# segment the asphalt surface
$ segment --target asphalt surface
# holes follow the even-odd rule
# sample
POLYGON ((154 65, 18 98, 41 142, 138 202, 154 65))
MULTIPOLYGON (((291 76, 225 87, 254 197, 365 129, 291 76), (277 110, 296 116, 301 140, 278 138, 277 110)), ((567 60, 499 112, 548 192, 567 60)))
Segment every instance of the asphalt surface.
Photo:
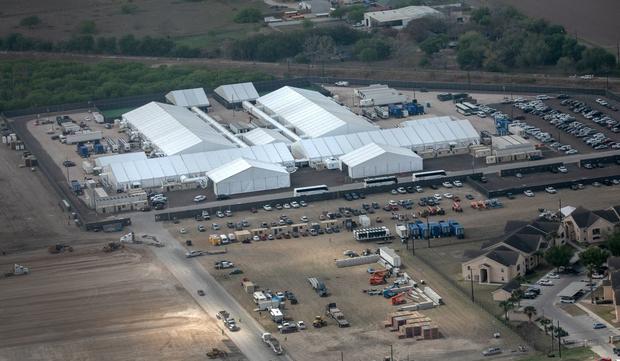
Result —
MULTIPOLYGON (((195 258, 185 258, 186 249, 175 240, 162 223, 154 222, 150 214, 137 214, 132 217, 132 224, 131 229, 137 234, 146 234, 154 236, 158 239, 165 242, 165 247, 159 248, 152 247, 153 252, 162 263, 192 296, 200 307, 217 322, 219 326, 224 332, 235 344, 248 360, 256 361, 293 360, 284 350, 284 355, 278 356, 261 340, 261 334, 265 331, 254 319, 204 268, 195 258), (237 320, 240 330, 231 333, 221 322, 215 318, 216 313, 221 310, 226 310, 237 320), (206 296, 200 296, 196 292, 200 289, 205 290, 206 296)), ((277 339, 279 335, 275 335, 277 339)))
MULTIPOLYGON (((536 299, 530 300, 524 299, 520 302, 522 307, 530 305, 534 306, 537 310, 537 315, 551 319, 555 326, 559 320, 560 326, 570 334, 563 339, 575 341, 578 344, 585 344, 593 347, 594 351, 600 354, 605 354, 610 358, 612 355, 612 345, 608 343, 610 335, 620 335, 620 331, 614 328, 593 329, 593 323, 598 322, 602 322, 600 318, 585 314, 576 316, 572 316, 557 306, 562 305, 557 295, 563 290, 572 282, 584 280, 588 277, 582 274, 578 275, 568 275, 562 274, 559 279, 552 279, 554 286, 538 286, 541 290, 541 294, 536 299)), ((588 291, 580 300, 589 300, 589 288, 590 287, 586 287, 587 282, 583 282, 584 290, 588 291)))

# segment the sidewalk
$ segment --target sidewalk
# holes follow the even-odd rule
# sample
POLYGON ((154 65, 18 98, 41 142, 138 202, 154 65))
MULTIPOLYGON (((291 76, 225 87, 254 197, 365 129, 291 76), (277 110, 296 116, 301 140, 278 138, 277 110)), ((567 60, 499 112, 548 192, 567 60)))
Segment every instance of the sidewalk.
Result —
POLYGON ((608 322, 586 307, 584 306, 579 302, 578 302, 574 304, 585 312, 591 317, 595 319, 596 321, 606 325, 609 330, 616 335, 620 335, 620 330, 614 325, 608 322))

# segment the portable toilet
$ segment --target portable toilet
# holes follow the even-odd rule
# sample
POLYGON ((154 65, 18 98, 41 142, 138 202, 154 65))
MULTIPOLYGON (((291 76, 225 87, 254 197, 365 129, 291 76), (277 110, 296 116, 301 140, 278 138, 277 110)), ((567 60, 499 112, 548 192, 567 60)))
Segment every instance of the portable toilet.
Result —
POLYGON ((85 145, 80 146, 80 147, 78 152, 81 157, 86 158, 89 156, 89 151, 87 146, 85 145))

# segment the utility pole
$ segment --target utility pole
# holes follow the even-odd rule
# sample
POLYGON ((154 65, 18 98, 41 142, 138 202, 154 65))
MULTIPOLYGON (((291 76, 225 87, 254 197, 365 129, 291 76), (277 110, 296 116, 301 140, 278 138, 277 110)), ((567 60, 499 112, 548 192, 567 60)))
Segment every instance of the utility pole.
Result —
POLYGON ((558 347, 559 357, 561 360, 561 334, 559 330, 560 330, 560 324, 558 319, 557 325, 558 335, 557 340, 558 338, 558 347))
POLYGON ((473 304, 475 302, 474 295, 474 291, 473 274, 473 269, 470 268, 470 278, 471 294, 471 298, 473 304))
POLYGON ((393 356, 393 345, 390 345, 390 361, 394 361, 393 356))
POLYGON ((343 351, 341 351, 341 361, 343 361, 344 360, 343 351))
MULTIPOLYGON (((554 328, 552 327, 551 331, 551 349, 550 353, 552 354, 554 350, 554 328)), ((553 323, 551 319, 551 326, 554 326, 553 325, 553 323)))
POLYGON ((427 244, 428 248, 431 248, 430 241, 430 231, 428 215, 426 217, 427 228, 426 226, 427 236, 427 244))
POLYGON ((415 256, 415 238, 410 235, 411 236, 409 236, 411 240, 412 250, 412 255, 415 256))

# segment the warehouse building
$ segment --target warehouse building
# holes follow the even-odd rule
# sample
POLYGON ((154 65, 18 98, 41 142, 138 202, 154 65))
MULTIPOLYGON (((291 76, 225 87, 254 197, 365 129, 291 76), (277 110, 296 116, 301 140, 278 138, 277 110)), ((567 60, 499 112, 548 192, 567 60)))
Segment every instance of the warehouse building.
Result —
POLYGON ((355 89, 354 93, 360 100, 360 106, 381 106, 393 104, 401 104, 407 102, 407 97, 401 93, 394 89, 390 88, 386 85, 378 84, 373 84, 367 87, 355 89))
POLYGON ((442 13, 428 6, 409 6, 401 8, 390 10, 371 12, 364 13, 364 25, 367 27, 391 27, 399 29, 407 26, 410 21, 430 16, 442 16, 442 13))
POLYGON ((210 103, 205 92, 203 88, 195 88, 191 89, 174 90, 170 92, 165 95, 166 100, 171 104, 188 108, 195 106, 201 109, 206 111, 207 107, 209 107, 210 103))
POLYGON ((208 178, 213 182, 213 187, 215 195, 228 195, 284 188, 290 187, 290 174, 285 168, 277 164, 242 158, 238 158, 232 161, 212 170, 207 173, 208 178))
POLYGON ((396 146, 410 149, 424 157, 452 154, 458 150, 462 150, 466 154, 470 145, 479 143, 479 135, 468 120, 453 120, 449 117, 442 117, 418 120, 400 128, 385 129, 312 139, 303 139, 292 144, 291 149, 294 156, 299 159, 307 159, 313 167, 330 159, 336 158, 373 142, 378 144, 396 146))
POLYGON ((423 168, 423 161, 421 157, 409 149, 383 144, 369 143, 369 144, 345 154, 340 157, 340 169, 348 174, 349 177, 355 179, 393 174, 397 174, 422 170, 423 168))
POLYGON ((111 188, 125 190, 132 188, 156 189, 171 190, 189 188, 204 184, 205 174, 238 158, 242 158, 280 165, 286 168, 292 168, 295 164, 294 158, 284 143, 276 143, 244 148, 236 148, 207 152, 196 153, 121 162, 110 161, 108 166, 104 168, 101 178, 103 182, 111 188))
POLYGON ((291 141, 278 131, 274 129, 264 128, 256 128, 248 132, 242 134, 243 139, 248 143, 252 145, 261 145, 270 144, 274 143, 279 142, 287 144, 291 144, 291 141))
POLYGON ((143 106, 122 115, 123 121, 133 130, 139 133, 143 141, 150 145, 156 151, 168 156, 179 154, 185 154, 231 148, 236 148, 236 145, 224 137, 208 124, 199 118, 196 114, 184 107, 155 102, 151 102, 143 106))
POLYGON ((242 102, 245 101, 253 102, 260 97, 254 86, 250 81, 245 83, 229 84, 219 86, 215 90, 214 98, 228 109, 240 107, 242 102))
POLYGON ((286 86, 257 99, 257 106, 270 116, 284 125, 293 129, 295 133, 303 137, 314 138, 375 130, 376 126, 364 118, 352 112, 347 108, 338 104, 330 98, 325 96, 319 92, 286 86))

